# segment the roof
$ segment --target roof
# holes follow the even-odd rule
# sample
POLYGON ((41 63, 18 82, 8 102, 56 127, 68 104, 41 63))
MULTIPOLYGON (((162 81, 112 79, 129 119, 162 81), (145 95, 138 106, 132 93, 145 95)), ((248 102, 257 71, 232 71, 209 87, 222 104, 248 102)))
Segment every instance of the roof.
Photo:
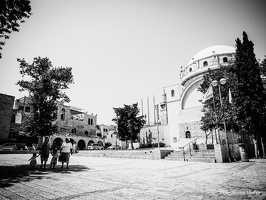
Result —
POLYGON ((199 52, 189 61, 188 65, 192 64, 194 61, 202 59, 208 57, 212 56, 214 53, 217 54, 235 53, 236 51, 237 50, 233 47, 224 45, 215 45, 204 49, 199 52))

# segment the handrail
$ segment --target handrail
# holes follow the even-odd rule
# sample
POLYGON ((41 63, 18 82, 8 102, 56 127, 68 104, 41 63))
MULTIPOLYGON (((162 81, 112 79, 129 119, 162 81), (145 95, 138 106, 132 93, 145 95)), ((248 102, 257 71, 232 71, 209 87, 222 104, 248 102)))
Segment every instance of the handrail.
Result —
POLYGON ((190 159, 192 155, 191 152, 190 143, 191 143, 197 140, 197 138, 194 139, 185 145, 181 147, 178 148, 183 149, 183 153, 184 161, 186 161, 185 157, 185 153, 184 148, 185 146, 189 145, 190 159))

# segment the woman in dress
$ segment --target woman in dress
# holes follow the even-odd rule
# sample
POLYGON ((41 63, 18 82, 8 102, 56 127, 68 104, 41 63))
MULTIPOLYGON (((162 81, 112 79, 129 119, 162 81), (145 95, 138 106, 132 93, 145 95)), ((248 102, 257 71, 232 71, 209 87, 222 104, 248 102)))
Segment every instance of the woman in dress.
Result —
POLYGON ((46 169, 46 164, 48 160, 50 151, 49 137, 45 137, 45 139, 41 147, 40 151, 39 155, 40 153, 41 160, 41 164, 40 168, 42 169, 42 168, 46 169))
POLYGON ((70 156, 71 153, 73 148, 72 149, 72 145, 69 139, 67 138, 66 138, 61 147, 61 153, 59 161, 63 163, 62 164, 61 168, 63 169, 64 162, 65 164, 66 162, 67 166, 66 168, 68 169, 69 162, 70 156))

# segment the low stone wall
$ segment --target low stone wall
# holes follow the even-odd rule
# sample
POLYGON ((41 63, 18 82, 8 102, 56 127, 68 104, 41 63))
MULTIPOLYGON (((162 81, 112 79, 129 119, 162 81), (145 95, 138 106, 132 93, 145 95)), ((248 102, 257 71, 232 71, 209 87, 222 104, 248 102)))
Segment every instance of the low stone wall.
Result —
POLYGON ((89 150, 79 151, 79 153, 75 155, 77 156, 81 156, 100 157, 104 157, 123 158, 142 159, 149 159, 156 160, 164 158, 167 154, 168 154, 173 150, 164 150, 152 149, 148 149, 146 150, 89 150))

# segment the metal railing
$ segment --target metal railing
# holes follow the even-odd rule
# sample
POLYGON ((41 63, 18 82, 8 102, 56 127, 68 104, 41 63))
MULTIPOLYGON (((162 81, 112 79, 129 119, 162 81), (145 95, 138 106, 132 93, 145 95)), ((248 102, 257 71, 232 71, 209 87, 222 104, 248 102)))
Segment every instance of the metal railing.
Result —
POLYGON ((191 147, 190 144, 198 139, 196 138, 190 141, 190 142, 185 145, 181 147, 179 147, 182 151, 183 149, 183 153, 184 161, 186 161, 186 155, 184 154, 186 154, 184 149, 185 149, 186 146, 189 145, 189 153, 190 159, 192 155, 191 151, 191 147))

